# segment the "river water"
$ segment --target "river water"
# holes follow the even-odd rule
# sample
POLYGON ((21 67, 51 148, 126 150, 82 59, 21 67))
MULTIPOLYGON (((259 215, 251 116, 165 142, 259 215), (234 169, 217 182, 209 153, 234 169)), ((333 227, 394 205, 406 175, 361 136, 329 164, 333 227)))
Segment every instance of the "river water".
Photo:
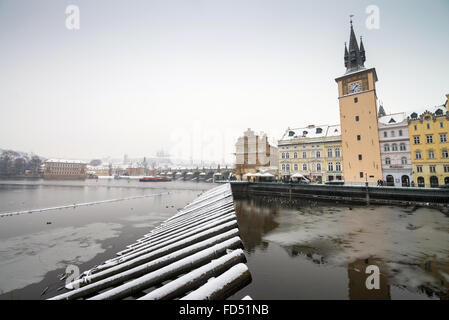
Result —
MULTIPOLYGON (((290 201, 263 197, 254 197, 250 199, 237 199, 235 203, 241 237, 244 243, 252 279, 250 284, 231 297, 238 300, 247 295, 255 299, 447 299, 449 290, 449 217, 437 210, 425 208, 406 208, 383 206, 352 206, 304 200, 290 201), (365 284, 368 266, 376 266, 380 272, 379 289, 368 290, 365 284)), ((58 290, 64 283, 57 278, 70 264, 84 271, 112 257, 126 246, 172 215, 203 192, 218 185, 210 183, 177 181, 160 183, 141 183, 135 180, 35 181, 16 180, 10 181, 1 180, 0 185, 0 213, 20 212, 20 214, 0 217, 0 299, 45 299, 58 294, 58 290), (34 210, 68 205, 73 207, 38 212, 34 210), (105 200, 115 200, 111 202, 96 203, 105 200), (73 204, 91 203, 83 206, 73 204)))
POLYGON ((46 181, 42 180, 30 181, 21 180, 11 181, 0 180, 0 213, 56 207, 84 203, 92 203, 91 205, 6 216, 0 218, 0 299, 45 299, 58 294, 58 289, 65 283, 58 280, 58 275, 63 274, 69 265, 76 265, 82 272, 114 256, 119 251, 177 212, 201 193, 218 185, 210 183, 176 181, 156 183, 143 183, 136 180, 100 180, 78 181, 46 181), (140 196, 140 198, 104 203, 94 203, 102 200, 121 199, 140 196))
POLYGON ((241 236, 247 251, 248 265, 254 281, 231 298, 238 299, 248 295, 255 299, 449 299, 449 216, 435 209, 410 207, 406 208, 387 206, 356 206, 306 200, 289 201, 263 197, 235 200, 236 209, 241 236), (378 289, 368 289, 366 285, 367 278, 374 273, 367 266, 375 266, 379 272, 378 289))

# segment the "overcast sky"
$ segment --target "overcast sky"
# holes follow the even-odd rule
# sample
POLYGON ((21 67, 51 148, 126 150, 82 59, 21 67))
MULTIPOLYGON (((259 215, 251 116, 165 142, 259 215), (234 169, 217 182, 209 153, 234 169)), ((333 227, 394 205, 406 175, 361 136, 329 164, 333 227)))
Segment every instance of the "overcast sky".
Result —
POLYGON ((0 0, 0 148, 34 152, 43 156, 87 159, 106 156, 121 157, 126 153, 131 157, 152 156, 161 148, 174 155, 220 161, 230 159, 235 138, 247 128, 268 132, 272 139, 278 140, 287 127, 299 127, 311 124, 339 124, 339 118, 336 78, 345 72, 343 60, 344 42, 349 40, 349 15, 353 13, 356 37, 363 36, 367 59, 365 66, 376 68, 379 79, 377 93, 387 112, 416 111, 444 103, 445 94, 449 93, 448 60, 449 0, 418 1, 400 0, 393 1, 205 0, 130 0, 126 1, 0 0), (69 30, 66 26, 66 7, 71 4, 78 5, 80 12, 80 30, 69 30), (367 29, 367 5, 377 5, 380 15, 379 29, 367 29))

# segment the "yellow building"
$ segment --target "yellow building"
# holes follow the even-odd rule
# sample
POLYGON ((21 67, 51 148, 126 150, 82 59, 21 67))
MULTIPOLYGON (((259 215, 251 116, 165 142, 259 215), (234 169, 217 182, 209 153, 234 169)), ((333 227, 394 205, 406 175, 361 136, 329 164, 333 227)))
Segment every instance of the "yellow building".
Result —
POLYGON ((279 173, 281 180, 288 181, 293 177, 301 175, 314 183, 323 183, 328 181, 343 180, 341 149, 341 137, 340 126, 336 125, 330 126, 317 126, 311 125, 305 128, 287 129, 282 138, 278 141, 279 163, 279 173))
POLYGON ((111 170, 108 166, 92 166, 88 165, 86 168, 87 172, 89 175, 100 176, 110 176, 111 170))
POLYGON ((355 35, 351 21, 349 52, 345 43, 345 66, 347 69, 345 74, 335 80, 338 86, 342 143, 343 169, 346 182, 369 182, 374 183, 378 180, 382 179, 382 172, 378 132, 376 83, 378 79, 375 68, 366 69, 364 66, 365 58, 365 51, 362 40, 360 40, 360 49, 355 35))
POLYGON ((423 187, 437 187, 444 184, 449 184, 449 145, 448 141, 449 125, 449 115, 447 107, 448 100, 445 105, 439 106, 426 111, 420 115, 415 112, 408 117, 408 122, 410 137, 413 177, 414 186, 423 187))

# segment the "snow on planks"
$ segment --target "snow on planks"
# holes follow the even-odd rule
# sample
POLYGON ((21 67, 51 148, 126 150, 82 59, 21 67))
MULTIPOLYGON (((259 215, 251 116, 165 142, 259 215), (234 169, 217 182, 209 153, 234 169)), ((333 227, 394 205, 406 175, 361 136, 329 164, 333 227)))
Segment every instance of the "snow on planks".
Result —
POLYGON ((149 300, 172 299, 225 299, 246 285, 251 281, 251 275, 245 263, 246 259, 243 251, 233 204, 233 199, 230 184, 225 184, 204 193, 176 214, 123 250, 117 253, 117 256, 83 273, 76 279, 66 284, 67 292, 51 298, 51 300, 76 299, 108 300, 113 299, 136 299, 149 300))

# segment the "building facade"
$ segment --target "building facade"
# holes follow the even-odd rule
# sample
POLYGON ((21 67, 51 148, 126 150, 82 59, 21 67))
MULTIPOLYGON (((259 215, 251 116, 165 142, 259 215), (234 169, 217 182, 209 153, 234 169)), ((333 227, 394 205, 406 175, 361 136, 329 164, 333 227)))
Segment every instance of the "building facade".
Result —
POLYGON ((387 115, 383 115, 382 105, 380 108, 378 121, 380 149, 382 165, 382 170, 383 180, 387 186, 406 187, 410 187, 412 180, 412 167, 410 143, 408 125, 408 121, 405 113, 398 113, 387 115))
POLYGON ((413 180, 415 186, 420 187, 437 187, 444 184, 449 184, 449 145, 448 141, 449 137, 449 115, 446 101, 445 105, 439 106, 426 111, 419 116, 415 111, 408 118, 408 127, 410 135, 410 140, 412 160, 413 180))
POLYGON ((305 128, 287 129, 282 138, 278 141, 279 163, 279 175, 282 180, 287 181, 295 174, 299 173, 314 183, 323 183, 330 181, 338 180, 343 181, 341 142, 341 135, 340 126, 336 125, 332 126, 319 126, 311 125, 305 128))
POLYGON ((44 170, 43 175, 44 179, 86 179, 86 162, 78 160, 51 159, 50 159, 44 162, 44 170))
POLYGON ((95 177, 102 176, 108 176, 112 175, 112 165, 111 167, 102 165, 98 166, 95 166, 87 165, 86 168, 88 176, 97 176, 95 177))
POLYGON ((366 69, 364 66, 365 59, 365 50, 362 40, 360 40, 360 48, 357 42, 351 20, 349 51, 345 43, 345 54, 344 58, 346 70, 346 74, 334 80, 338 83, 338 88, 342 145, 343 167, 346 182, 368 182, 375 183, 382 178, 382 167, 381 163, 378 130, 376 83, 378 80, 375 68, 366 69))
POLYGON ((257 134, 255 132, 248 128, 242 137, 239 137, 235 145, 236 150, 235 155, 235 164, 234 173, 237 179, 242 180, 244 175, 250 173, 255 173, 261 170, 277 169, 278 159, 278 148, 270 144, 267 135, 263 133, 257 134))

